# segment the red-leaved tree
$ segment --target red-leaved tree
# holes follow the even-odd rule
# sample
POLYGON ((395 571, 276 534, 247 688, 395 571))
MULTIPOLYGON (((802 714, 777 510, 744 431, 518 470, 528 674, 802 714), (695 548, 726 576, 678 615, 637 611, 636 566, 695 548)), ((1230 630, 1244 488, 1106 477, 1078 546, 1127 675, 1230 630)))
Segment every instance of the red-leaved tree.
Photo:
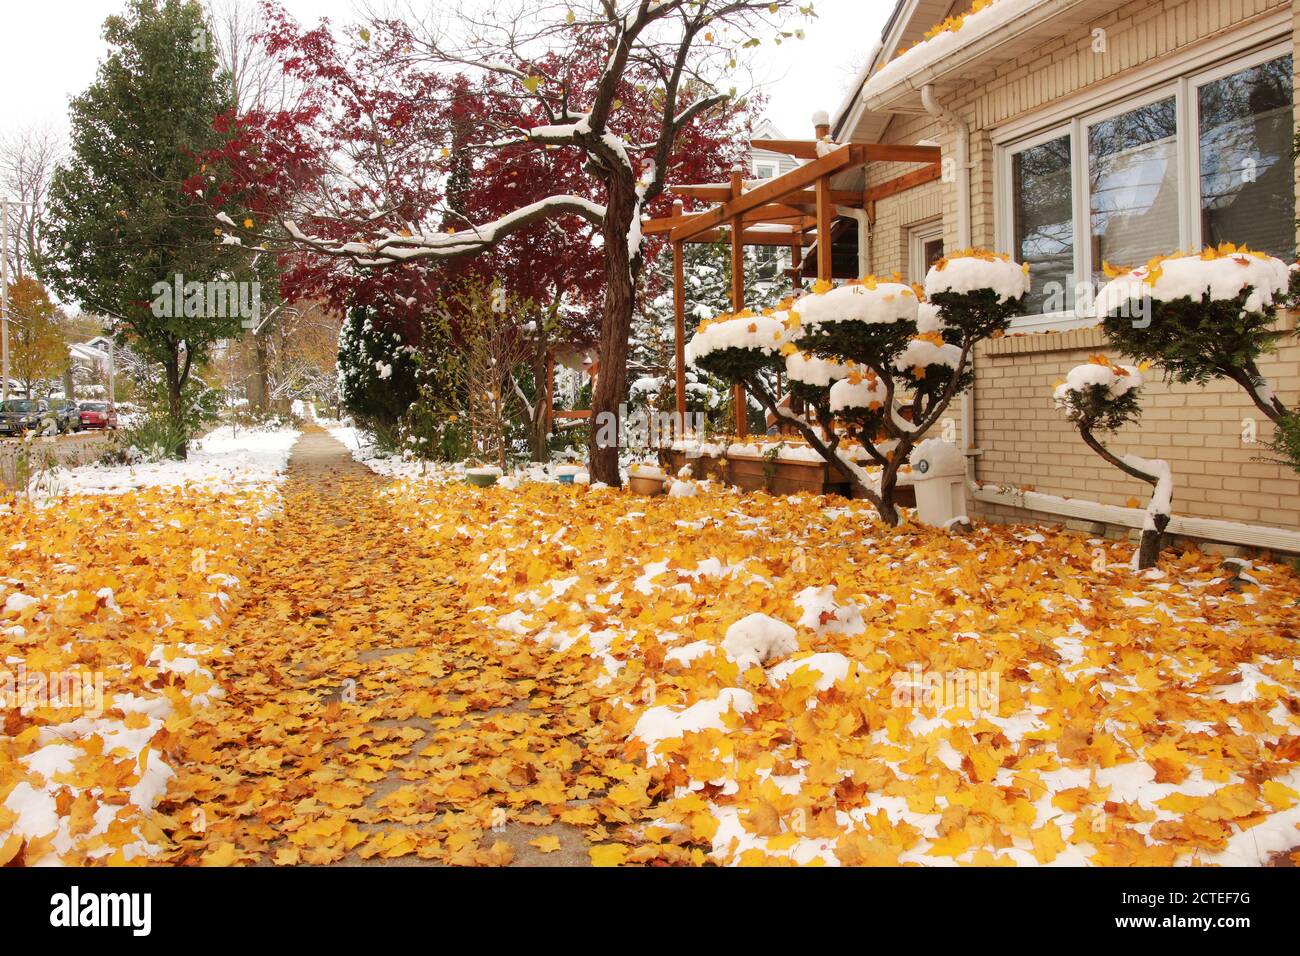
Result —
POLYGON ((547 301, 564 294, 600 303, 597 323, 600 373, 593 400, 591 477, 618 484, 617 449, 609 428, 626 393, 626 355, 639 278, 653 249, 640 232, 643 217, 668 213, 665 182, 719 179, 740 163, 748 119, 744 103, 716 86, 734 70, 739 51, 779 34, 779 22, 800 8, 793 0, 576 0, 570 3, 532 3, 479 15, 457 10, 454 40, 438 25, 379 18, 340 37, 327 24, 305 31, 282 12, 269 7, 268 45, 312 92, 289 116, 240 117, 245 174, 232 176, 224 200, 237 209, 261 210, 252 227, 231 229, 247 245, 278 249, 274 221, 296 250, 285 277, 285 296, 313 294, 337 306, 381 305, 394 320, 416 326, 422 305, 434 301, 448 263, 495 276, 517 296, 547 301))

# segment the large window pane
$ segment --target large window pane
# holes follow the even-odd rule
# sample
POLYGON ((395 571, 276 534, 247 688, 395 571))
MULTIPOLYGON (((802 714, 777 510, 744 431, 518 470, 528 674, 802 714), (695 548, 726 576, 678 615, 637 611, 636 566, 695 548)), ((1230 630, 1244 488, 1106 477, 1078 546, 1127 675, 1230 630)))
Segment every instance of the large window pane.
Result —
POLYGON ((1093 280, 1101 283, 1103 262, 1122 267, 1143 264, 1155 255, 1176 251, 1179 244, 1179 213, 1177 159, 1177 113, 1174 96, 1094 124, 1088 130, 1091 233, 1093 280))
POLYGON ((1071 139, 1068 135, 1014 154, 1012 160, 1014 232, 1014 255, 1018 261, 1029 264, 1032 285, 1026 306, 1026 314, 1063 311, 1071 306, 1073 297, 1074 235, 1071 165, 1071 139))
POLYGON ((1198 90, 1202 240, 1207 244, 1241 243, 1289 261, 1295 260, 1294 181, 1291 159, 1293 112, 1293 78, 1292 57, 1288 55, 1207 84, 1198 90))

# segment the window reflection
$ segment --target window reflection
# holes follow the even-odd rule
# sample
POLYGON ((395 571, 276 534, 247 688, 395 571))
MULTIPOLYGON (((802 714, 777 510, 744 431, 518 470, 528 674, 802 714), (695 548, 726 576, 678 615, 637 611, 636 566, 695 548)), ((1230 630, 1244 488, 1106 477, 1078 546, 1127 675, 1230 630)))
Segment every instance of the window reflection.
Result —
POLYGON ((1120 267, 1142 264, 1157 255, 1169 253, 1179 246, 1179 221, 1176 100, 1172 96, 1093 124, 1088 131, 1092 268, 1094 282, 1101 282, 1104 262, 1120 267))
POLYGON ((1068 134, 1049 142, 1023 150, 1013 156, 1014 226, 1015 257, 1021 262, 1029 264, 1032 286, 1025 305, 1028 314, 1063 311, 1073 304, 1072 276, 1074 263, 1074 229, 1072 203, 1071 157, 1071 138, 1068 134))
POLYGON ((1293 81, 1292 56, 1285 56, 1206 84, 1198 90, 1202 242, 1213 245, 1225 242, 1243 244, 1293 262, 1296 250, 1293 210, 1295 205, 1293 169, 1291 161, 1293 113, 1292 99, 1293 81))

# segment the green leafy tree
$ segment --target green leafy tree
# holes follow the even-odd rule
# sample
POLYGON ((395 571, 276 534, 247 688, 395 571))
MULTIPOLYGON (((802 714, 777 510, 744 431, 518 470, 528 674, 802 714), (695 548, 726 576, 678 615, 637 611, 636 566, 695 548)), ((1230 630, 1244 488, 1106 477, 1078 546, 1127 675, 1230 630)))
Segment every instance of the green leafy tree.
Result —
POLYGON ((170 424, 185 429, 184 391, 193 367, 201 365, 214 342, 237 335, 241 313, 224 300, 214 310, 212 295, 173 301, 160 293, 181 278, 184 283, 224 283, 234 276, 233 246, 223 244, 203 198, 215 185, 197 158, 223 141, 212 120, 233 106, 230 78, 219 69, 203 8, 192 0, 130 0, 124 12, 106 19, 103 34, 111 49, 92 85, 71 104, 71 157, 54 175, 50 191, 47 253, 38 265, 48 285, 64 299, 80 301, 85 308, 111 318, 119 337, 151 364, 162 367, 170 424))

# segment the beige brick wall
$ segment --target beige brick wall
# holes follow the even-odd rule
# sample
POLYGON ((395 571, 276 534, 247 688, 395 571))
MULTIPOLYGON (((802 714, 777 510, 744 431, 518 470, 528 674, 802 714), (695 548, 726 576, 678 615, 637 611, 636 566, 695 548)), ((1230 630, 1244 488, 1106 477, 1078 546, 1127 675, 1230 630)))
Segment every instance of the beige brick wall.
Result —
MULTIPOLYGON (((988 485, 1021 488, 1112 505, 1147 504, 1150 488, 1114 469, 1088 448, 1052 401, 1053 386, 1072 368, 1100 352, 1119 358, 1096 329, 1014 336, 982 344, 977 355, 978 376, 975 388, 977 445, 981 451, 976 477, 988 485)), ((1216 382, 1204 387, 1166 384, 1153 369, 1143 390, 1141 423, 1105 439, 1111 450, 1168 460, 1175 475, 1174 509, 1178 515, 1239 521, 1300 530, 1300 476, 1286 467, 1257 460, 1268 453, 1261 445, 1243 442, 1243 419, 1255 421, 1260 442, 1270 439, 1273 428, 1233 383, 1216 382)), ((1264 371, 1281 395, 1300 395, 1300 344, 1282 349, 1263 364, 1264 371)), ((1293 316, 1285 322, 1294 329, 1293 316)))
MULTIPOLYGON (((1138 0, 999 66, 984 80, 969 84, 970 93, 944 101, 971 124, 972 242, 996 248, 993 132, 1000 126, 1064 98, 1120 76, 1132 67, 1181 50, 1289 6, 1294 9, 1296 57, 1300 65, 1300 0, 1138 0), (1106 51, 1092 51, 1093 28, 1106 30, 1106 51)), ((1052 385, 1071 368, 1106 349, 1098 331, 1011 336, 980 349, 977 360, 975 445, 981 450, 976 477, 992 485, 1029 486, 1036 491, 1116 505, 1148 500, 1149 487, 1126 477, 1089 451, 1051 401, 1052 385)), ((1257 461, 1264 449, 1242 444, 1242 419, 1259 417, 1259 436, 1266 440, 1272 431, 1237 386, 1222 381, 1206 387, 1165 385, 1155 374, 1145 391, 1141 427, 1126 429, 1113 439, 1115 449, 1168 459, 1176 475, 1175 512, 1182 515, 1229 520, 1300 530, 1300 477, 1286 468, 1257 461)), ((871 262, 876 273, 908 272, 908 228, 942 212, 947 247, 956 245, 955 188, 934 183, 877 203, 871 262)), ((891 120, 884 141, 911 144, 925 137, 941 143, 945 157, 953 155, 953 133, 929 116, 898 115, 891 120)), ((1265 371, 1284 400, 1300 405, 1300 346, 1288 346, 1265 364, 1265 371)), ((972 504, 973 511, 996 520, 1045 517, 996 505, 972 504)), ((868 186, 892 178, 910 168, 881 163, 868 171, 868 186)))

